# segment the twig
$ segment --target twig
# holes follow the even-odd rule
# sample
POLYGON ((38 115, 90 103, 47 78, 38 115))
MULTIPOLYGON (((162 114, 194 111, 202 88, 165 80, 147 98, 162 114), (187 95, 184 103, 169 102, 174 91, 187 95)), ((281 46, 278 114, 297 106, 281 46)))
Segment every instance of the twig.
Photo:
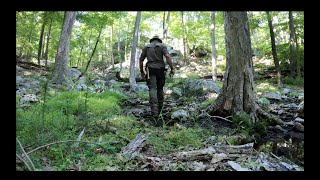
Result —
POLYGON ((23 152, 23 155, 24 153, 26 157, 32 166, 33 170, 35 170, 35 167, 33 163, 25 151, 23 147, 18 139, 18 138, 15 139, 18 141, 19 145, 23 152))
POLYGON ((88 143, 95 144, 101 146, 102 146, 101 144, 93 142, 87 141, 72 140, 67 140, 65 141, 60 141, 54 142, 47 144, 43 145, 32 150, 26 153, 27 154, 29 154, 39 149, 55 144, 70 142, 77 142, 88 143))
POLYGON ((271 152, 270 152, 272 156, 274 156, 276 159, 281 160, 281 158, 277 156, 271 152))
MULTIPOLYGON (((232 121, 228 119, 218 116, 212 116, 206 112, 204 111, 203 111, 206 115, 212 118, 216 118, 223 119, 224 120, 232 123, 232 121)), ((229 116, 226 118, 230 117, 232 116, 229 116)))
POLYGON ((25 164, 29 171, 32 171, 28 164, 27 164, 25 160, 16 153, 16 156, 25 164))

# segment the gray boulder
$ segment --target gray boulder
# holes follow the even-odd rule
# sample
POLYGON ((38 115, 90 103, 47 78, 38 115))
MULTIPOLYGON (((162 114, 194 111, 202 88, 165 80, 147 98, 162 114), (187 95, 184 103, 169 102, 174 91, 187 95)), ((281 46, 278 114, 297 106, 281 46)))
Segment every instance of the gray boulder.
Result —
POLYGON ((68 71, 69 74, 67 75, 72 79, 77 79, 81 74, 81 72, 76 68, 68 68, 69 73, 68 71))
POLYGON ((267 92, 265 95, 266 98, 269 99, 277 100, 281 100, 281 95, 273 92, 267 92))
POLYGON ((187 93, 191 93, 199 95, 203 95, 207 94, 211 92, 216 93, 220 93, 220 89, 221 90, 213 81, 209 80, 201 80, 203 79, 195 80, 190 79, 186 81, 185 85, 185 89, 187 93))
POLYGON ((172 119, 178 118, 179 119, 186 119, 189 115, 188 111, 181 109, 179 110, 178 110, 172 113, 171 116, 172 119))
POLYGON ((145 84, 137 84, 133 87, 133 91, 143 92, 147 92, 149 90, 147 85, 145 84))

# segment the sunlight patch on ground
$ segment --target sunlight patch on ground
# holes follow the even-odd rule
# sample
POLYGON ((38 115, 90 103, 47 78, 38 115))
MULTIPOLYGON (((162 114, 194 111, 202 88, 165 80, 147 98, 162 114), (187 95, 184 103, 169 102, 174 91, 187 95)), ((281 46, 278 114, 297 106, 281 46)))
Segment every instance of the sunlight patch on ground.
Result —
POLYGON ((277 85, 273 85, 269 83, 260 83, 262 84, 258 84, 256 87, 256 91, 276 91, 279 89, 275 86, 277 85))

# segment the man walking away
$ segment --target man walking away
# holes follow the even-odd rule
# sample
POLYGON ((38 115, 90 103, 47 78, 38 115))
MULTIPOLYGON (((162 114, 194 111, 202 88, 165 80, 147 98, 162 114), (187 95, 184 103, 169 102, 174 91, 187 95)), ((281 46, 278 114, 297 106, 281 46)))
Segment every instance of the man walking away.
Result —
POLYGON ((143 49, 139 59, 140 61, 140 71, 142 79, 146 79, 149 90, 149 101, 151 109, 151 113, 152 117, 156 119, 156 126, 162 125, 159 119, 159 114, 163 107, 164 96, 163 87, 165 84, 165 63, 162 56, 166 56, 166 60, 169 65, 171 69, 170 74, 171 78, 174 74, 174 69, 173 65, 172 60, 165 45, 163 44, 161 39, 157 36, 155 36, 149 40, 150 44, 147 44, 143 49), (147 56, 147 61, 146 66, 144 72, 143 64, 144 60, 147 56))

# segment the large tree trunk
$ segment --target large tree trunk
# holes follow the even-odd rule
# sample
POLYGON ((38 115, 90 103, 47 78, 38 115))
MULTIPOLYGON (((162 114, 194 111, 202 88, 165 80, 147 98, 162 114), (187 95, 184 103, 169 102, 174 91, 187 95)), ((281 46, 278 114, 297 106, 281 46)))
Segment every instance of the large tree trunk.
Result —
POLYGON ((111 52, 110 50, 111 59, 112 67, 114 70, 114 63, 113 48, 112 40, 113 38, 113 23, 111 26, 111 33, 110 40, 110 44, 111 52))
POLYGON ((166 20, 163 32, 163 38, 165 42, 168 36, 168 28, 170 17, 170 11, 168 11, 166 20))
POLYGON ((47 65, 48 57, 48 53, 49 43, 51 32, 51 30, 52 26, 54 11, 51 15, 50 23, 48 31, 47 39, 46 44, 46 50, 44 55, 45 59, 45 67, 48 68, 47 65))
POLYGON ((187 43, 186 30, 184 18, 184 13, 185 12, 181 11, 181 17, 183 28, 183 46, 184 52, 183 50, 184 54, 184 62, 186 66, 187 63, 187 48, 188 50, 187 45, 187 43))
POLYGON ((67 63, 68 63, 68 59, 69 47, 72 29, 75 19, 76 15, 76 11, 66 11, 65 14, 64 18, 64 22, 60 37, 58 50, 57 53, 55 60, 55 67, 53 81, 57 84, 61 84, 66 81, 66 77, 68 72, 67 63))
POLYGON ((271 42, 272 48, 272 56, 273 54, 274 63, 276 68, 278 81, 278 85, 280 88, 284 85, 282 83, 281 72, 280 67, 277 55, 276 47, 275 42, 275 36, 274 34, 272 21, 271 16, 269 12, 270 11, 266 11, 268 22, 270 33, 271 42))
POLYGON ((130 89, 133 90, 134 90, 134 86, 136 85, 135 72, 135 64, 136 48, 138 40, 138 34, 140 22, 141 16, 141 11, 137 11, 136 19, 134 28, 134 32, 133 36, 131 52, 130 69, 130 76, 129 80, 130 84, 130 89))
POLYGON ((215 38, 215 13, 213 10, 211 13, 211 39, 212 55, 212 77, 213 81, 216 81, 217 78, 216 73, 217 75, 216 62, 216 55, 215 38))
POLYGON ((295 75, 295 37, 294 22, 293 18, 292 11, 289 11, 289 18, 290 34, 290 73, 293 78, 295 75))
POLYGON ((88 62, 87 63, 86 67, 83 73, 81 74, 85 74, 91 62, 92 58, 94 55, 99 41, 102 30, 102 28, 101 28, 98 36, 96 42, 92 53, 88 62))
POLYGON ((225 78, 221 93, 219 95, 215 103, 211 106, 212 110, 209 114, 217 114, 221 116, 226 116, 244 111, 250 114, 251 121, 254 122, 257 120, 256 115, 256 99, 254 91, 254 82, 252 70, 252 61, 251 44, 248 20, 247 13, 238 11, 236 12, 224 12, 224 23, 226 47, 226 71, 224 77, 225 78))
POLYGON ((38 61, 38 65, 40 65, 40 59, 42 50, 43 38, 44 31, 46 23, 46 15, 47 17, 46 13, 48 12, 44 12, 43 17, 43 23, 41 29, 39 42, 38 53, 38 59, 37 57, 38 61))

